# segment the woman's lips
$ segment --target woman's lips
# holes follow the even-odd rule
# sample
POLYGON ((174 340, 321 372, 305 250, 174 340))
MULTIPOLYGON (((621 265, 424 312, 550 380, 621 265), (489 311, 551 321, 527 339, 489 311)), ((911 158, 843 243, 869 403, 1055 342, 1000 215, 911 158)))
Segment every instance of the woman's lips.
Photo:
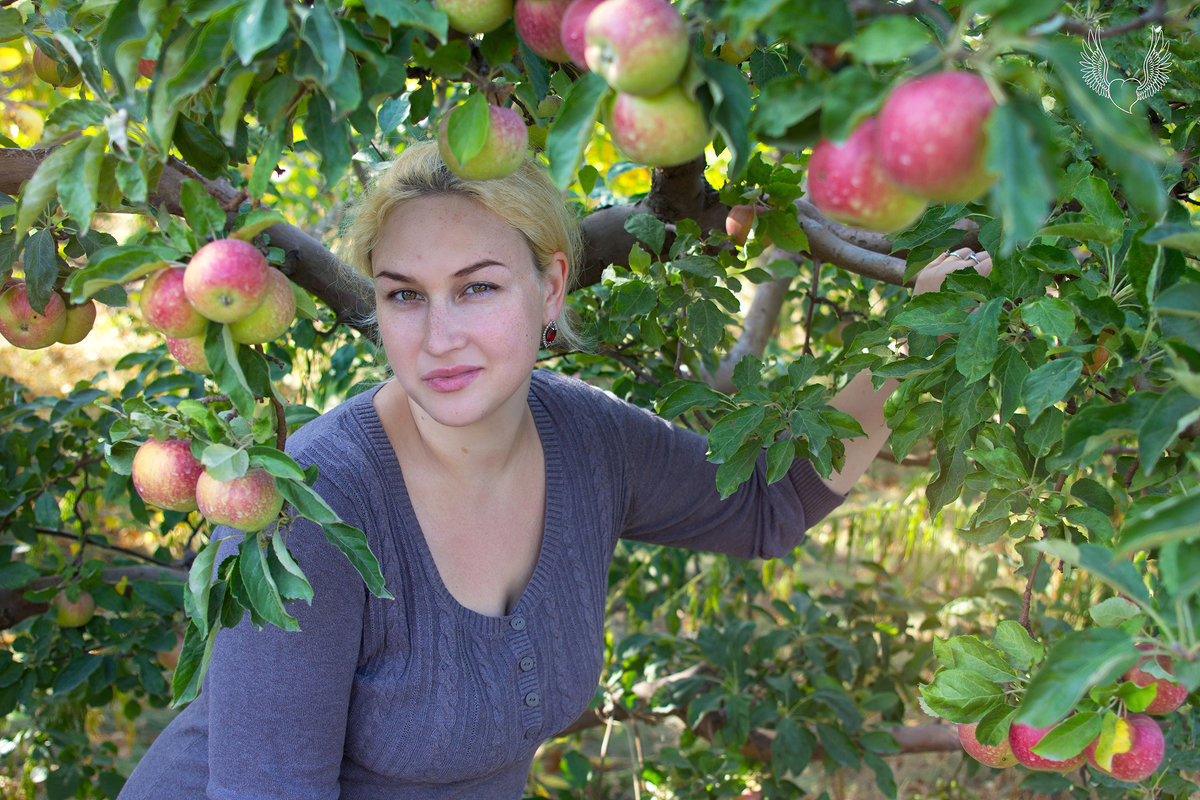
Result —
POLYGON ((425 374, 422 379, 429 387, 438 392, 453 392, 463 389, 473 381, 482 372, 481 368, 473 367, 454 367, 433 370, 425 374))

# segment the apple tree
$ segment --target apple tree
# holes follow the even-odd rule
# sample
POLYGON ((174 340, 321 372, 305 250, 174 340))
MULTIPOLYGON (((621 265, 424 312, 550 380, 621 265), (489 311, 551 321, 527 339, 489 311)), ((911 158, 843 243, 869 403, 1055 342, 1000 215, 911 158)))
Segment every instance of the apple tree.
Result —
MULTIPOLYGON (((677 797, 820 794, 829 772, 866 769, 886 796, 897 792, 891 757, 921 750, 1005 751, 1025 765, 1024 788, 1081 796, 1188 796, 1200 768, 1194 694, 1200 679, 1200 245, 1200 11, 1181 0, 1082 6, 1044 0, 885 0, 581 1, 276 0, 0 2, 0 332, 19 353, 84 340, 97 309, 154 336, 152 347, 112 354, 114 371, 45 397, 2 375, 0 518, 0 698, 6 759, 18 767, 0 790, 18 796, 115 797, 123 778, 115 737, 97 735, 97 709, 130 726, 146 709, 196 697, 216 632, 249 614, 255 625, 296 626, 287 606, 312 595, 285 542, 289 519, 316 520, 377 595, 387 596, 374 553, 310 488, 315 476, 286 454, 288 433, 379 375, 370 322, 373 288, 336 256, 339 227, 378 167, 407 142, 437 137, 448 163, 487 178, 531 146, 579 215, 586 245, 580 283, 569 300, 592 341, 586 352, 547 351, 547 362, 707 434, 720 493, 731 493, 764 457, 773 481, 799 456, 827 474, 843 462, 841 440, 863 431, 828 402, 857 373, 898 385, 886 406, 894 460, 925 453, 924 514, 963 508, 958 544, 994 553, 1018 591, 992 595, 976 629, 942 627, 935 610, 898 610, 884 580, 826 591, 799 581, 781 592, 776 568, 622 547, 609 594, 623 614, 600 699, 574 730, 622 719, 683 718, 686 734, 631 778, 677 797), (921 268, 949 252, 963 263, 932 291, 913 292, 921 268), (259 286, 250 299, 224 295, 218 268, 231 260, 259 286), (207 533, 220 521, 249 531, 236 553, 220 561, 207 533), (983 250, 993 259, 988 276, 968 268, 983 250)), ((537 796, 601 796, 602 764, 565 750, 552 771, 530 778, 537 796)))

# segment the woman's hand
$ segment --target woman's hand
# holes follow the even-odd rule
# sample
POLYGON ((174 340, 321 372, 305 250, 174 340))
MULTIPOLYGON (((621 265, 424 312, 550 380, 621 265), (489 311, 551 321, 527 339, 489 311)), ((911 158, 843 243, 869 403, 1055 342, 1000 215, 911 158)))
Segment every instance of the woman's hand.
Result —
POLYGON ((947 275, 952 272, 972 267, 983 276, 989 275, 992 269, 991 256, 985 251, 975 252, 965 247, 952 252, 948 251, 934 259, 917 274, 913 289, 914 296, 939 289, 947 275))

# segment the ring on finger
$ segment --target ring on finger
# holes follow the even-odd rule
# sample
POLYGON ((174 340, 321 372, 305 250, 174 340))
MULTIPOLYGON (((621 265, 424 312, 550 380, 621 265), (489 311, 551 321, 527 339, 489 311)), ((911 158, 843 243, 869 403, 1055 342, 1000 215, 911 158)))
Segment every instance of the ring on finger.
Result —
POLYGON ((975 263, 975 264, 979 264, 981 260, 978 257, 974 252, 972 252, 961 258, 965 259, 963 260, 969 259, 975 263))

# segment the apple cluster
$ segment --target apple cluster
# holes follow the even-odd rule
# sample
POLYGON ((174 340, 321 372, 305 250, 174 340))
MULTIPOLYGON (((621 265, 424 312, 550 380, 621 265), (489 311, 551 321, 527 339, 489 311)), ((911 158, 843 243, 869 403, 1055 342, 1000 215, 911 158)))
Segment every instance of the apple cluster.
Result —
POLYGON ((146 322, 167 337, 167 348, 184 368, 200 374, 212 374, 203 349, 205 332, 210 321, 228 324, 233 340, 247 345, 274 341, 288 330, 295 318, 296 306, 291 282, 280 272, 271 267, 256 247, 240 239, 219 239, 202 246, 185 267, 164 267, 151 274, 143 284, 139 299, 139 307, 146 322))
POLYGON ((809 199, 820 211, 833 220, 864 230, 887 233, 905 228, 920 217, 929 202, 962 203, 973 201, 989 188, 996 178, 985 169, 986 123, 995 102, 986 82, 976 74, 960 71, 945 71, 909 79, 891 91, 878 114, 861 122, 841 144, 822 138, 812 151, 807 176, 809 199))
MULTIPOLYGON (((1101 747, 1102 736, 1096 736, 1079 755, 1065 759, 1048 758, 1033 752, 1035 748, 1050 731, 1051 727, 1041 728, 1018 722, 1011 723, 1007 738, 997 745, 988 746, 981 744, 976 736, 977 722, 957 725, 958 736, 965 751, 979 762, 997 769, 1020 764, 1034 771, 1068 772, 1087 763, 1093 768, 1121 781, 1138 782, 1147 779, 1157 770, 1164 757, 1165 742, 1162 730, 1152 716, 1170 713, 1181 707, 1188 696, 1186 687, 1162 677, 1156 677, 1142 668, 1150 657, 1144 655, 1141 660, 1124 674, 1123 680, 1141 687, 1155 686, 1155 698, 1139 713, 1128 713, 1117 717, 1111 746, 1101 747)), ((1170 674, 1171 661, 1167 656, 1159 655, 1156 661, 1164 673, 1170 674)), ((1138 649, 1147 650, 1152 646, 1141 644, 1138 649)))
MULTIPOLYGON (((511 16, 520 37, 530 50, 549 61, 574 64, 578 69, 599 73, 615 92, 607 109, 605 124, 617 148, 631 160, 650 166, 670 166, 684 163, 701 155, 713 136, 700 103, 680 83, 690 55, 687 26, 681 14, 666 0, 514 0, 437 0, 453 28, 468 34, 484 33, 500 26, 511 16)), ((443 122, 440 139, 442 157, 453 172, 465 177, 483 179, 508 175, 523 159, 528 143, 528 132, 520 115, 512 109, 490 106, 488 134, 478 153, 460 164, 450 151, 447 132, 451 118, 463 108, 455 109, 443 122)))
POLYGON ((164 440, 149 438, 139 446, 133 458, 131 477, 139 497, 146 503, 163 509, 184 512, 198 511, 212 524, 225 525, 247 532, 255 532, 272 524, 279 515, 284 501, 274 478, 265 468, 252 467, 241 476, 226 480, 215 478, 192 453, 192 441, 184 437, 164 440))
POLYGON ((91 330, 96 318, 97 311, 94 301, 88 299, 80 304, 70 304, 56 291, 52 291, 44 307, 38 311, 31 304, 25 282, 17 279, 8 279, 0 292, 0 334, 10 343, 17 347, 25 349, 40 349, 56 343, 74 344, 83 340, 91 330))

